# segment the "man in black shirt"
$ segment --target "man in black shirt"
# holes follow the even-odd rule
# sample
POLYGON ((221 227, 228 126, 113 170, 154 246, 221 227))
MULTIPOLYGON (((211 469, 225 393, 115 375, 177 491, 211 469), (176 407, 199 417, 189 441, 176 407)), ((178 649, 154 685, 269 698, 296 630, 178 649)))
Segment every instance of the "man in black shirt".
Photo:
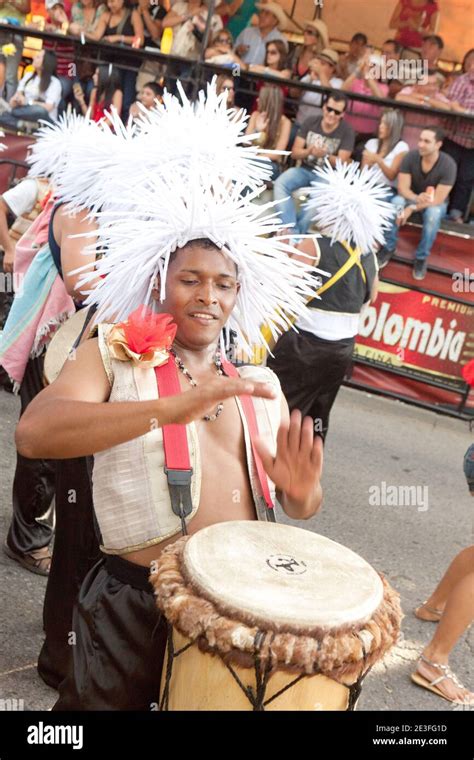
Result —
POLYGON ((348 100, 344 94, 334 91, 329 96, 323 107, 323 115, 306 119, 301 126, 293 146, 291 155, 293 159, 302 161, 301 166, 291 168, 281 174, 274 184, 274 199, 282 201, 279 210, 282 223, 292 227, 293 231, 306 233, 312 218, 306 214, 302 214, 297 220, 296 207, 291 195, 297 189, 305 187, 318 180, 313 170, 318 166, 322 166, 327 157, 333 166, 337 157, 344 162, 349 160, 354 146, 355 132, 343 120, 348 100))
POLYGON ((385 237, 385 246, 378 252, 379 266, 385 266, 396 249, 399 227, 406 223, 413 212, 421 212, 423 220, 422 236, 415 255, 413 277, 421 281, 426 275, 428 259, 442 220, 446 213, 448 196, 455 182, 457 169, 456 164, 450 156, 440 151, 444 137, 444 131, 439 126, 428 126, 421 132, 418 144, 418 150, 409 151, 402 162, 398 179, 398 194, 391 200, 397 211, 397 216, 385 237))

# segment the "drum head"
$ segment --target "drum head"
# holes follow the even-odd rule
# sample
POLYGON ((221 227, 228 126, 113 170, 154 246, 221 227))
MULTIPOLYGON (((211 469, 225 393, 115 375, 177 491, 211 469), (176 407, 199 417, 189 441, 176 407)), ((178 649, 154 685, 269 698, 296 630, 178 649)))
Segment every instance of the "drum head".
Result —
POLYGON ((212 525, 191 536, 185 547, 183 557, 183 569, 190 583, 206 598, 212 601, 223 611, 264 626, 294 631, 317 629, 329 630, 368 621, 383 600, 383 584, 375 570, 357 554, 326 537, 298 528, 281 524, 246 521, 233 521, 212 525))
POLYGON ((63 366, 67 360, 71 350, 77 338, 81 333, 88 311, 87 307, 78 311, 59 327, 51 341, 47 349, 44 362, 44 377, 47 384, 51 384, 58 376, 63 366))

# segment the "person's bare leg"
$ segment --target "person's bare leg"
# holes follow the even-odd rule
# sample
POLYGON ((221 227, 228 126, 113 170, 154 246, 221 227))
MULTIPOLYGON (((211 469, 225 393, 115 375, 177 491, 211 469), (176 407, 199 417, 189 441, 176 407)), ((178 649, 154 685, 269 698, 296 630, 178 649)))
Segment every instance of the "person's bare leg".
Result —
POLYGON ((439 610, 441 615, 445 607, 447 598, 453 589, 468 573, 472 572, 474 565, 474 546, 470 546, 460 552, 451 563, 443 577, 429 598, 419 607, 415 611, 415 615, 422 620, 431 621, 438 621, 441 617, 429 611, 432 610, 439 610))
MULTIPOLYGON (((459 638, 474 620, 474 571, 471 565, 471 572, 467 574, 455 585, 447 599, 445 609, 434 635, 429 643, 422 652, 422 656, 433 663, 447 666, 450 653, 459 638)), ((438 684, 438 688, 450 698, 469 701, 474 700, 474 693, 458 685, 451 678, 447 678, 438 684)), ((417 672, 431 682, 446 673, 440 668, 433 667, 421 659, 417 665, 417 672)))

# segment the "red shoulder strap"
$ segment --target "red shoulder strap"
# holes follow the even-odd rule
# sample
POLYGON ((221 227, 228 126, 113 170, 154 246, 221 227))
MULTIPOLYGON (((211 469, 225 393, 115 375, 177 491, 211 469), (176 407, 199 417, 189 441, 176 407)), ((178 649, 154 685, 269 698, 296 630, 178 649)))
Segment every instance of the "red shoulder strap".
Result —
MULTIPOLYGON (((182 470, 191 470, 189 455, 188 445, 185 425, 173 424, 163 426, 162 431, 165 456, 165 464, 167 469, 182 470)), ((181 394, 181 389, 176 365, 171 356, 167 363, 155 368, 157 384, 160 397, 164 397, 181 394)))
MULTIPOLYGON (((255 448, 254 442, 259 433, 256 415, 252 397, 247 395, 239 396, 246 419, 249 431, 252 449, 262 493, 266 503, 267 508, 273 510, 274 504, 271 498, 268 479, 260 457, 255 448)), ((239 378, 240 376, 235 366, 226 360, 222 359, 222 365, 225 372, 229 377, 239 378)))

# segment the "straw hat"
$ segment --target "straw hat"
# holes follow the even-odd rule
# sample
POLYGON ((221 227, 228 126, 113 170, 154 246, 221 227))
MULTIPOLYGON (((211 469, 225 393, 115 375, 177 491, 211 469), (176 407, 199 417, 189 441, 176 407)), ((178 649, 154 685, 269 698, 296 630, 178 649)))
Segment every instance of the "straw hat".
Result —
POLYGON ((282 7, 278 3, 269 1, 271 2, 262 2, 256 3, 256 6, 259 11, 265 10, 271 12, 277 19, 277 24, 278 28, 283 29, 287 26, 289 21, 282 7))
POLYGON ((333 66, 337 66, 339 58, 338 53, 330 48, 325 48, 314 57, 321 59, 332 64, 333 66))
POLYGON ((310 27, 316 30, 319 34, 322 40, 324 49, 329 47, 329 37, 327 25, 323 21, 319 19, 314 20, 306 20, 303 24, 303 28, 310 27))

